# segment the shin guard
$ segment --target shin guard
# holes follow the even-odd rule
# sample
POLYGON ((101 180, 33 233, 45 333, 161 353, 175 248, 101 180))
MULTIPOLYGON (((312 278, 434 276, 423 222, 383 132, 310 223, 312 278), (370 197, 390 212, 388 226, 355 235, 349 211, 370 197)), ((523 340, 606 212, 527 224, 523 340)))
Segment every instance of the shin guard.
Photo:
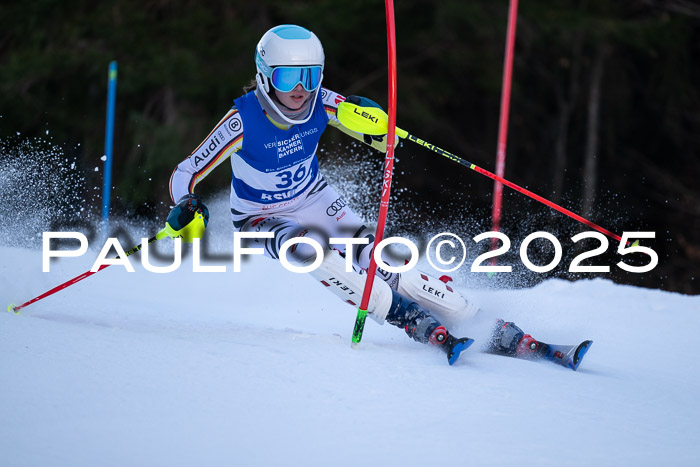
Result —
MULTIPOLYGON (((342 300, 356 307, 360 306, 366 279, 366 275, 361 275, 352 270, 347 273, 345 260, 337 251, 327 251, 322 264, 315 270, 310 273, 312 277, 326 287, 342 300)), ((384 323, 392 303, 392 291, 388 284, 377 277, 373 284, 367 312, 369 316, 380 324, 384 323)))
POLYGON ((410 271, 401 273, 397 289, 400 294, 415 301, 421 306, 447 322, 451 322, 468 319, 474 317, 478 311, 478 307, 468 302, 446 282, 452 280, 446 276, 443 276, 444 280, 440 280, 412 268, 410 271))

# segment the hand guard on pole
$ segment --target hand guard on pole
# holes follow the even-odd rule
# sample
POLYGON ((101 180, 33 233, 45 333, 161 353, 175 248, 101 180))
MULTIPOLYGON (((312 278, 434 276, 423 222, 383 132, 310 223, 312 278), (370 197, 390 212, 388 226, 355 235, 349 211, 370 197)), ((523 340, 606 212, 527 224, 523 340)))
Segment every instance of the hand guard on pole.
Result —
POLYGON ((209 219, 209 212, 199 196, 195 194, 189 194, 182 197, 172 209, 167 218, 165 230, 170 237, 175 238, 181 238, 184 243, 192 243, 194 238, 202 238, 209 219))
MULTIPOLYGON (((342 123, 348 119, 359 119, 363 118, 362 109, 367 108, 372 108, 379 109, 378 114, 386 114, 383 108, 371 99, 364 97, 355 95, 347 96, 345 101, 338 106, 338 112, 346 114, 342 117, 338 116, 339 121, 342 123)), ((373 131, 376 127, 371 125, 369 128, 370 132, 359 132, 363 134, 364 143, 382 151, 386 153, 386 146, 379 147, 372 144, 374 141, 383 143, 388 131, 388 129, 380 133, 373 131)), ((394 146, 397 146, 399 142, 399 136, 395 134, 394 146)))

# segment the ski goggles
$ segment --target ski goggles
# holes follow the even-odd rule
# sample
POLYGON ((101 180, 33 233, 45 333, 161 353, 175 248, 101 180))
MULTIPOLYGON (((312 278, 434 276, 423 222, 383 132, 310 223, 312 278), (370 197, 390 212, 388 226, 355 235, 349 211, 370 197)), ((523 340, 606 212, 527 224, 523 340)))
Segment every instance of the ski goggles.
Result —
POLYGON ((322 66, 297 67, 287 66, 281 66, 273 68, 270 78, 271 85, 280 92, 290 92, 300 83, 306 91, 311 92, 315 90, 319 85, 322 77, 322 66))

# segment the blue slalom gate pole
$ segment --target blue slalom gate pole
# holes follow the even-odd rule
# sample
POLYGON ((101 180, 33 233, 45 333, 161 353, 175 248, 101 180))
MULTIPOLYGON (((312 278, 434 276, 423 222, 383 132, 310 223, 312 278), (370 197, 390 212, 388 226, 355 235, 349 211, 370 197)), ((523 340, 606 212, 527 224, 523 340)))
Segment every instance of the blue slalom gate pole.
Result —
POLYGON ((112 167, 113 142, 114 124, 114 113, 116 97, 117 71, 117 62, 113 61, 109 63, 108 86, 108 97, 106 117, 105 144, 105 160, 104 171, 102 215, 103 230, 106 232, 108 226, 111 189, 112 167))

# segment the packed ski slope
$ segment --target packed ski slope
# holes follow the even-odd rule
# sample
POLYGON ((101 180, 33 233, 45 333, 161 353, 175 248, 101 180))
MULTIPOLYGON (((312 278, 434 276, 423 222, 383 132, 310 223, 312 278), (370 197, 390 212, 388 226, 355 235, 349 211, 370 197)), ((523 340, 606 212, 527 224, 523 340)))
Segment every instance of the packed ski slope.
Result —
MULTIPOLYGON (((700 298, 614 284, 604 279, 574 282, 551 280, 531 289, 491 290, 457 284, 466 295, 480 304, 484 314, 474 322, 455 323, 456 333, 478 339, 452 368, 440 352, 409 340, 401 330, 369 321, 360 350, 350 348, 355 311, 306 277, 289 272, 270 260, 258 256, 243 264, 243 271, 235 274, 229 261, 226 273, 193 273, 191 254, 177 271, 167 274, 148 273, 133 256, 134 274, 115 265, 14 315, 0 312, 0 466, 239 466, 300 465, 308 466, 529 465, 699 465, 700 369, 696 353, 700 323, 700 298), (593 338, 594 344, 577 372, 548 363, 536 363, 479 353, 491 321, 498 317, 513 320, 526 331, 547 342, 569 344, 593 338)), ((0 301, 20 303, 90 268, 101 244, 82 257, 53 261, 50 273, 42 273, 41 251, 0 246, 0 301)), ((224 205, 212 225, 215 251, 226 251, 232 237, 224 205)))

